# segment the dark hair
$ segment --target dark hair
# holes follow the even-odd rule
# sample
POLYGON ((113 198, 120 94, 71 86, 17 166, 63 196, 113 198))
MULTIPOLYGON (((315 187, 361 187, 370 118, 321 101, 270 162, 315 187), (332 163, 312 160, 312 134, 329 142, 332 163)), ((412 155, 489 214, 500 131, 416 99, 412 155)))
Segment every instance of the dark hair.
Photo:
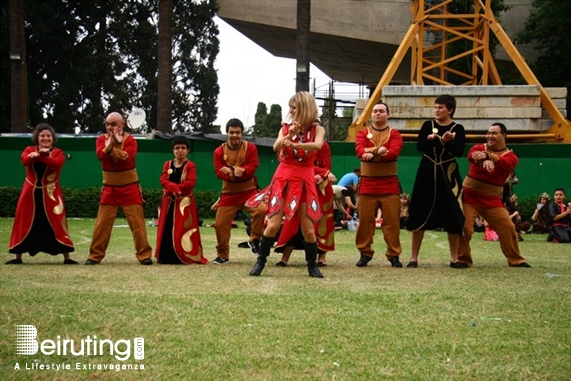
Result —
POLYGON ((378 101, 375 105, 384 105, 386 109, 387 114, 391 115, 390 114, 389 106, 386 103, 382 101, 378 101))
POLYGON ((40 132, 44 131, 45 130, 49 130, 52 135, 54 144, 57 140, 57 137, 54 128, 50 125, 46 123, 41 123, 37 125, 32 133, 31 139, 34 144, 39 144, 38 139, 40 132))
POLYGON ((240 127, 240 128, 242 132, 244 131, 244 127, 243 122, 236 118, 233 118, 229 120, 226 125, 226 132, 228 132, 230 127, 240 127))
POLYGON ((356 173, 361 171, 360 167, 357 167, 353 169, 353 172, 356 173))
POLYGON ((502 134, 507 135, 507 130, 506 126, 502 123, 498 122, 496 122, 491 125, 492 126, 497 126, 499 127, 502 134))
POLYGON ((565 196, 566 194, 566 193, 564 189, 565 188, 556 188, 554 191, 554 193, 558 191, 564 192, 563 193, 565 196))
POLYGON ((173 149, 176 145, 183 144, 188 148, 190 149, 190 144, 188 140, 185 136, 181 135, 177 135, 173 137, 171 141, 171 146, 173 149))
POLYGON ((456 107, 456 103, 455 99, 452 95, 446 94, 444 94, 437 97, 434 103, 437 104, 444 104, 446 108, 450 111, 450 116, 453 117, 456 107))

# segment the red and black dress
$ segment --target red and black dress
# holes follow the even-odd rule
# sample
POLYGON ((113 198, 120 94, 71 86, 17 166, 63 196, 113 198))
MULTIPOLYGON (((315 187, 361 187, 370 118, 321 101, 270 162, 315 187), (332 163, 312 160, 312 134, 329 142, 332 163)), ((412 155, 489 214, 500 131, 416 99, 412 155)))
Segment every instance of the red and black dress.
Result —
POLYGON ((9 252, 15 254, 29 253, 32 257, 41 251, 53 255, 74 252, 74 245, 70 238, 64 204, 64 199, 59 182, 61 168, 65 162, 65 156, 61 149, 53 147, 48 155, 42 155, 32 158, 28 157, 29 154, 38 150, 38 146, 28 146, 22 153, 21 160, 26 170, 26 178, 17 205, 9 247, 9 252))
POLYGON ((196 174, 196 166, 192 161, 186 161, 181 167, 176 167, 173 159, 164 163, 160 181, 164 191, 159 217, 155 256, 158 263, 167 264, 205 264, 209 261, 204 257, 199 228, 199 221, 193 191, 197 179, 196 174))

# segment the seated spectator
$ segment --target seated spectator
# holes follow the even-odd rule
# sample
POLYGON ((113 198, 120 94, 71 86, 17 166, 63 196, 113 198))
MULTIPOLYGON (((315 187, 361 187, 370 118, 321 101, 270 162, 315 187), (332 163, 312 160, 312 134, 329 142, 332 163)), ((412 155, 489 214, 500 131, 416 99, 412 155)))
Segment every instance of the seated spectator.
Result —
POLYGON ((400 229, 406 229, 406 224, 408 219, 409 213, 409 203, 410 197, 408 193, 402 193, 400 196, 400 200, 401 204, 400 209, 400 229))
POLYGON ((516 194, 514 192, 507 200, 505 206, 515 226, 519 241, 523 241, 523 238, 521 236, 522 232, 525 234, 530 228, 530 223, 524 220, 520 215, 518 208, 518 199, 516 194))
POLYGON ((486 228, 484 224, 485 220, 479 215, 478 215, 475 220, 474 225, 474 231, 484 233, 486 228))
POLYGON ((495 242, 499 241, 499 237, 496 231, 492 228, 489 225, 484 219, 480 219, 485 229, 484 238, 485 241, 491 241, 495 242))
POLYGON ((566 195, 563 188, 557 188, 554 193, 554 202, 549 205, 549 223, 552 225, 547 239, 549 242, 560 243, 571 243, 571 203, 565 205, 565 199, 566 195))
POLYGON ((533 228, 532 233, 541 234, 547 234, 549 231, 548 221, 549 219, 549 208, 550 196, 544 191, 539 197, 537 205, 535 210, 531 218, 533 222, 533 228))

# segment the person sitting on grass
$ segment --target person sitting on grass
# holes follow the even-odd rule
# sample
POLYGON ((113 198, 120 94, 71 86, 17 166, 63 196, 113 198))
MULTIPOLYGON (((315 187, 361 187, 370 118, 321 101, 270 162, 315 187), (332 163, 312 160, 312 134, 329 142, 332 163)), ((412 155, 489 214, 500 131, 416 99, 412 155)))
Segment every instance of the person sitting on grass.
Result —
POLYGON ((566 195, 563 188, 557 188, 554 193, 554 202, 549 205, 549 220, 551 224, 551 228, 547 239, 549 242, 560 243, 571 243, 571 202, 565 205, 565 199, 566 195))

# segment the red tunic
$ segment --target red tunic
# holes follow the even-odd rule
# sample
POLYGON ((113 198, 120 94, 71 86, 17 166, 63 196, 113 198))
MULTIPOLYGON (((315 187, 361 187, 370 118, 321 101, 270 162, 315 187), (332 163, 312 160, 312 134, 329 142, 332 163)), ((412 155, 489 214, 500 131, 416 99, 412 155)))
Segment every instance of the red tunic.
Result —
MULTIPOLYGON (((315 159, 314 171, 316 176, 320 176, 325 180, 316 185, 319 202, 322 208, 323 217, 315 227, 315 231, 317 239, 318 249, 325 252, 329 252, 335 250, 334 233, 335 228, 334 213, 334 194, 332 186, 328 179, 331 168, 331 152, 330 147, 327 142, 324 142, 321 150, 317 152, 315 159)), ((290 220, 286 220, 283 224, 276 246, 277 248, 287 245, 290 240, 294 237, 299 227, 299 217, 297 214, 290 220)))
POLYGON ((171 159, 164 164, 160 179, 164 193, 161 205, 157 234, 155 257, 160 261, 162 239, 172 239, 172 245, 176 255, 182 263, 191 264, 196 263, 205 264, 209 261, 203 256, 203 250, 199 228, 199 221, 193 191, 197 179, 196 174, 196 165, 188 160, 185 165, 178 170, 182 170, 179 183, 171 181, 169 177, 172 173, 171 159), (166 233, 165 226, 172 226, 172 231, 166 233), (166 223, 169 218, 171 223, 166 223))
POLYGON ((138 150, 138 146, 135 138, 128 134, 124 134, 123 140, 122 144, 113 143, 113 148, 109 154, 104 151, 107 136, 103 135, 99 136, 96 141, 96 153, 98 158, 102 164, 104 183, 99 204, 121 206, 139 204, 143 204, 142 193, 138 179, 119 185, 105 185, 106 172, 111 175, 119 177, 123 174, 131 173, 136 170, 135 160, 138 150))
POLYGON ((21 156, 21 161, 26 170, 26 178, 18 201, 9 247, 11 249, 20 244, 28 236, 38 212, 45 212, 48 221, 50 226, 43 229, 52 228, 56 241, 61 244, 69 247, 69 251, 73 251, 73 244, 69 236, 63 195, 59 181, 61 169, 65 162, 65 157, 62 150, 54 147, 49 155, 41 155, 35 158, 28 158, 29 154, 37 151, 37 146, 27 146, 21 156), (40 178, 35 170, 34 163, 40 163, 47 167, 40 178), (36 196, 41 193, 44 211, 36 209, 36 196), (40 188, 42 192, 34 192, 40 188))
MULTIPOLYGON (((358 194, 369 194, 373 195, 394 194, 400 194, 400 190, 399 183, 396 171, 396 163, 401 151, 403 147, 403 143, 401 135, 397 130, 389 127, 389 135, 387 140, 377 147, 383 146, 388 149, 388 153, 384 156, 380 156, 376 155, 372 161, 366 162, 361 162, 373 167, 385 168, 389 166, 394 166, 394 171, 389 170, 386 174, 383 170, 379 170, 377 175, 367 175, 362 167, 358 194)), ((363 129, 357 134, 355 142, 355 148, 357 157, 361 158, 368 148, 376 147, 372 139, 367 137, 369 130, 363 129)))
MULTIPOLYGON (((277 154, 280 162, 268 188, 267 195, 267 215, 271 217, 276 214, 279 210, 283 210, 284 215, 289 221, 296 213, 300 203, 307 203, 307 215, 314 223, 318 222, 322 215, 315 186, 315 182, 314 163, 317 151, 303 151, 290 147, 285 147, 277 154)), ((313 124, 306 133, 295 135, 292 140, 295 143, 314 142, 317 124, 313 124)), ((284 124, 280 133, 284 136, 288 134, 290 124, 284 124)))
POLYGON ((225 155, 225 150, 229 149, 226 142, 215 149, 214 154, 214 166, 217 177, 223 181, 223 189, 219 204, 220 207, 242 205, 250 198, 257 194, 258 190, 257 180, 255 174, 259 164, 257 147, 253 144, 243 141, 242 144, 246 145, 245 156, 242 158, 238 158, 238 162, 231 162, 226 153, 225 155), (228 167, 231 166, 238 166, 244 169, 244 173, 239 177, 225 174, 220 171, 223 167, 228 167))
POLYGON ((491 195, 473 188, 465 181, 463 187, 463 202, 481 208, 503 208, 504 206, 500 196, 500 192, 506 180, 515 168, 518 162, 518 158, 512 151, 507 149, 499 153, 495 153, 488 148, 486 144, 472 146, 468 154, 468 159, 470 163, 470 167, 467 177, 492 186, 498 187, 498 191, 497 195, 491 195), (495 156, 499 159, 494 162, 494 172, 489 172, 483 167, 472 159, 472 153, 475 151, 486 151, 491 155, 495 156))

